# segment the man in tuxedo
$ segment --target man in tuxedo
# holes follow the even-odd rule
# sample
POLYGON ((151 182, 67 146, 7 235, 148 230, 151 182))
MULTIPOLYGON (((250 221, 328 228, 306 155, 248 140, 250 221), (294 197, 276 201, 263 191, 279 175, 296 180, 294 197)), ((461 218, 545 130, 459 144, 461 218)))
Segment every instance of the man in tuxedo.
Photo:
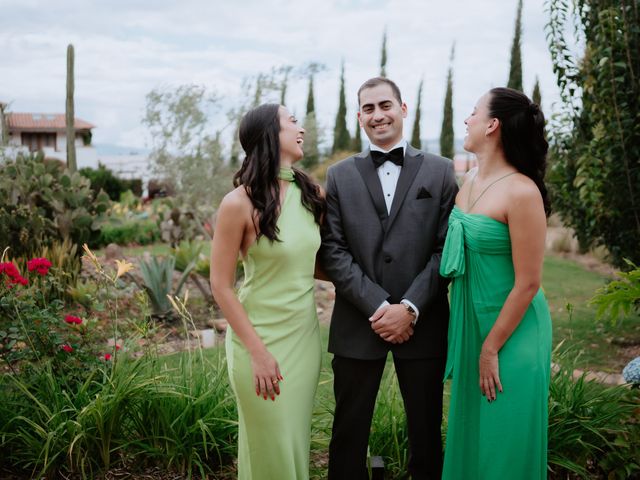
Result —
POLYGON ((329 455, 329 480, 356 480, 368 478, 366 464, 368 438, 376 399, 388 352, 391 351, 407 416, 410 451, 409 472, 413 479, 440 479, 442 466, 441 422, 443 374, 446 356, 449 309, 445 281, 439 274, 440 260, 447 229, 448 218, 458 191, 452 161, 416 149, 403 140, 403 121, 407 115, 407 107, 395 82, 378 76, 365 82, 358 91, 359 122, 370 140, 370 148, 336 164, 328 170, 326 191, 327 207, 320 258, 327 275, 336 286, 336 298, 330 326, 329 351, 333 354, 334 390, 336 405, 329 455))

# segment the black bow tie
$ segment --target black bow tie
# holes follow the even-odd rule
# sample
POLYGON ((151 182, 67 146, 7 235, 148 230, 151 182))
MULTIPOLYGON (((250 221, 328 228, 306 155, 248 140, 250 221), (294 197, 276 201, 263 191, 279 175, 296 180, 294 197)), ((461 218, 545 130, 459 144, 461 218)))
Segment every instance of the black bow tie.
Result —
POLYGON ((371 155, 373 162, 376 168, 380 167, 384 162, 389 161, 399 166, 402 166, 404 161, 404 149, 401 147, 399 147, 386 153, 380 151, 372 150, 371 155))

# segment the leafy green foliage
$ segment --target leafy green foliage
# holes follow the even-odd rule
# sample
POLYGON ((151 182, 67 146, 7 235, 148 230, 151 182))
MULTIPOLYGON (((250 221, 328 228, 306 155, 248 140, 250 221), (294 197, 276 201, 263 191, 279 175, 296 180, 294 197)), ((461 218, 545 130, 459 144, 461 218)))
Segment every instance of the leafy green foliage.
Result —
POLYGON ((147 95, 146 113, 143 122, 148 126, 152 139, 152 151, 150 155, 156 173, 162 178, 171 179, 176 189, 175 202, 180 208, 190 212, 201 224, 210 219, 221 199, 231 186, 231 171, 224 162, 221 131, 213 131, 210 124, 212 111, 219 107, 219 97, 199 85, 182 85, 175 89, 155 89, 147 95))
POLYGON ((94 242, 94 246, 103 246, 112 243, 120 245, 127 245, 131 244, 146 245, 154 243, 160 240, 160 230, 156 221, 149 219, 128 219, 123 221, 106 223, 101 226, 100 235, 98 240, 94 242))
POLYGON ((153 461, 190 478, 197 472, 203 478, 229 463, 235 450, 237 432, 236 409, 228 383, 225 365, 221 354, 212 360, 186 353, 177 356, 178 367, 166 366, 176 362, 160 361, 156 355, 149 353, 136 360, 121 355, 117 361, 103 362, 98 369, 83 369, 84 382, 70 385, 54 376, 48 366, 30 376, 0 376, 0 432, 3 450, 0 467, 31 473, 31 478, 59 478, 72 472, 82 478, 97 478, 108 468, 138 461, 140 465, 153 461))
POLYGON ((53 273, 54 266, 44 275, 35 271, 28 272, 20 269, 26 280, 24 285, 8 282, 6 273, 0 273, 0 359, 9 369, 19 368, 26 372, 40 364, 47 363, 55 375, 69 382, 76 378, 84 366, 93 362, 97 352, 85 320, 75 316, 68 317, 70 312, 59 297, 64 287, 53 273))
POLYGON ((90 180, 92 189, 97 196, 102 189, 112 201, 118 201, 123 193, 129 190, 139 197, 142 193, 142 181, 139 179, 134 179, 128 180, 117 177, 112 170, 101 164, 95 169, 87 167, 78 170, 81 174, 90 180))
POLYGON ((640 312, 640 268, 630 261, 626 260, 630 268, 629 272, 619 272, 620 280, 615 280, 596 291, 596 295, 592 299, 590 304, 597 307, 597 313, 598 317, 608 316, 614 325, 622 316, 627 316, 633 311, 637 316, 640 312))
POLYGON ((583 248, 605 244, 614 263, 621 268, 629 268, 623 259, 627 258, 636 264, 640 263, 640 250, 637 245, 640 234, 640 111, 640 10, 634 2, 580 0, 574 3, 568 0, 553 0, 548 3, 550 19, 547 28, 547 36, 562 101, 562 111, 552 120, 551 168, 548 174, 548 183, 553 205, 565 223, 574 229, 583 248), (584 53, 571 52, 566 39, 571 28, 578 44, 585 45, 584 53))
POLYGON ((0 245, 10 246, 12 257, 29 256, 56 240, 60 241, 67 239, 77 245, 90 242, 97 236, 100 220, 109 206, 109 198, 102 192, 95 196, 91 189, 89 180, 78 173, 72 173, 56 161, 45 161, 41 154, 26 156, 19 155, 15 161, 10 161, 0 166, 0 245))
POLYGON ((640 423, 637 416, 637 410, 640 397, 638 390, 630 390, 624 387, 605 387, 594 381, 586 380, 584 375, 577 379, 573 379, 573 365, 566 352, 556 359, 559 364, 559 370, 553 374, 550 388, 549 411, 549 466, 554 474, 553 478, 568 478, 568 473, 584 478, 604 478, 619 479, 630 478, 633 473, 640 472, 640 423))

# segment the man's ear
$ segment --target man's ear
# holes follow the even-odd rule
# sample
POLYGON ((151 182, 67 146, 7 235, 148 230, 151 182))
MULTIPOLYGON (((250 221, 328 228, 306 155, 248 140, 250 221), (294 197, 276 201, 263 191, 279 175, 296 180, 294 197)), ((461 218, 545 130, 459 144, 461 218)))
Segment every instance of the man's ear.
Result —
POLYGON ((405 118, 407 117, 408 109, 406 103, 403 102, 401 106, 402 113, 402 117, 405 118))
POLYGON ((361 117, 361 114, 359 110, 358 109, 357 115, 358 123, 361 129, 362 128, 363 128, 361 117))

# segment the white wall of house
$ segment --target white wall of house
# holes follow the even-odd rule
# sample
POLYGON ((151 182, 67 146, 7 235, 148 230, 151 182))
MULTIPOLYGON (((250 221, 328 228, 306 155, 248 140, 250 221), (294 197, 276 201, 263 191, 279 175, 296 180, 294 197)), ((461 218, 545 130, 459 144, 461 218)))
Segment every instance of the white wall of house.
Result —
MULTIPOLYGON (((90 167, 93 168, 98 168, 98 155, 96 150, 92 145, 85 146, 81 138, 76 138, 76 155, 78 168, 90 167)), ((45 147, 42 149, 46 158, 54 158, 66 162, 66 150, 67 146, 66 137, 66 133, 60 132, 56 132, 56 148, 50 147, 45 147)), ((4 154, 12 158, 19 153, 28 153, 28 147, 22 147, 21 131, 13 132, 9 135, 9 146, 13 148, 7 150, 4 154)))

